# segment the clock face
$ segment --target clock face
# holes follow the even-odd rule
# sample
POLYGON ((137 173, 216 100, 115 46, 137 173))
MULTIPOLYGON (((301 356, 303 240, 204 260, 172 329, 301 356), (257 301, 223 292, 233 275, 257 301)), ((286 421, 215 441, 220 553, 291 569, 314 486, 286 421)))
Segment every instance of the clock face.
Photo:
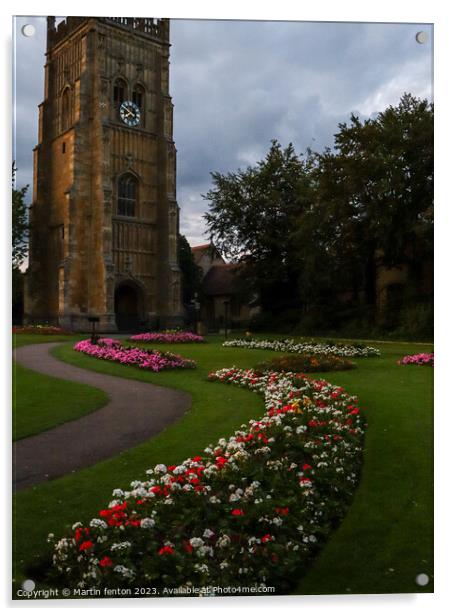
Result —
POLYGON ((125 101, 121 104, 119 112, 121 120, 128 126, 132 127, 137 126, 140 122, 140 110, 138 106, 134 102, 130 101, 125 101))

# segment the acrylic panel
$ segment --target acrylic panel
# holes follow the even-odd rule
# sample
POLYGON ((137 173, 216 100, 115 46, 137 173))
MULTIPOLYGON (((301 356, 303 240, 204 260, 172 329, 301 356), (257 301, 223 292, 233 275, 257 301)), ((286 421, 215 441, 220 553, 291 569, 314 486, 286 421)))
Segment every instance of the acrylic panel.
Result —
POLYGON ((105 599, 402 593, 433 593, 433 24, 186 20, 157 18, 16 16, 13 21, 13 322, 14 344, 13 455, 13 596, 15 600, 101 598, 105 599))

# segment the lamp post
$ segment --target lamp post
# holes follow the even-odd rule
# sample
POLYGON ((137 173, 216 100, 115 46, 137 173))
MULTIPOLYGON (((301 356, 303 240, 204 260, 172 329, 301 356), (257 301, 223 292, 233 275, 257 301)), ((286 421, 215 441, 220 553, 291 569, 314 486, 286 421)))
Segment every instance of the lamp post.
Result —
POLYGON ((195 323, 195 332, 197 335, 198 331, 199 315, 200 307, 200 303, 198 298, 198 294, 197 291, 194 295, 193 305, 194 309, 195 323))
POLYGON ((229 300, 227 300, 223 302, 224 304, 224 317, 225 335, 225 339, 227 339, 228 333, 228 319, 229 313, 228 315, 229 307, 229 300))
POLYGON ((91 343, 96 345, 99 339, 99 335, 96 332, 96 323, 98 323, 100 319, 98 318, 100 317, 93 316, 89 316, 88 319, 92 326, 91 335, 91 343))

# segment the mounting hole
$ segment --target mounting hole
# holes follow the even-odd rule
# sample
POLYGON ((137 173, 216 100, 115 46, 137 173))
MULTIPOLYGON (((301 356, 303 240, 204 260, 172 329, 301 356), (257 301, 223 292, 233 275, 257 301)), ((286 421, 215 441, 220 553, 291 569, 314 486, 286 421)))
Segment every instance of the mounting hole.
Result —
POLYGON ((422 574, 417 575, 416 580, 415 579, 417 585, 422 586, 426 586, 429 582, 429 576, 426 574, 422 573, 422 574))
POLYGON ((27 37, 31 37, 35 35, 36 30, 34 25, 30 24, 25 24, 21 29, 23 36, 27 37))
POLYGON ((419 44, 425 44, 428 40, 428 36, 427 32, 423 31, 418 31, 415 36, 416 40, 419 44))
POLYGON ((35 588, 36 585, 34 581, 30 579, 28 579, 23 582, 22 587, 26 592, 32 592, 35 588))

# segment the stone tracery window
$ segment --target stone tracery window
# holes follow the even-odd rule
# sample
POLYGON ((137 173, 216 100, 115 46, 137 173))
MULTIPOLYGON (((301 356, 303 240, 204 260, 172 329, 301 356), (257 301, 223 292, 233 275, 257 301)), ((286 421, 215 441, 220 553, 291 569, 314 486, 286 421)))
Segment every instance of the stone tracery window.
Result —
POLYGON ((124 80, 120 78, 115 80, 113 90, 113 101, 115 108, 119 108, 122 102, 126 100, 127 94, 127 86, 124 80))
POLYGON ((117 214, 123 216, 133 217, 136 216, 138 207, 138 181, 135 176, 129 173, 127 173, 119 177, 118 184, 117 214))
POLYGON ((137 84, 136 84, 133 89, 132 96, 132 101, 139 107, 140 111, 143 111, 144 105, 144 97, 145 93, 144 89, 141 85, 137 84))
POLYGON ((72 124, 71 101, 71 95, 70 88, 66 87, 63 91, 61 98, 61 130, 64 131, 68 129, 72 124))

